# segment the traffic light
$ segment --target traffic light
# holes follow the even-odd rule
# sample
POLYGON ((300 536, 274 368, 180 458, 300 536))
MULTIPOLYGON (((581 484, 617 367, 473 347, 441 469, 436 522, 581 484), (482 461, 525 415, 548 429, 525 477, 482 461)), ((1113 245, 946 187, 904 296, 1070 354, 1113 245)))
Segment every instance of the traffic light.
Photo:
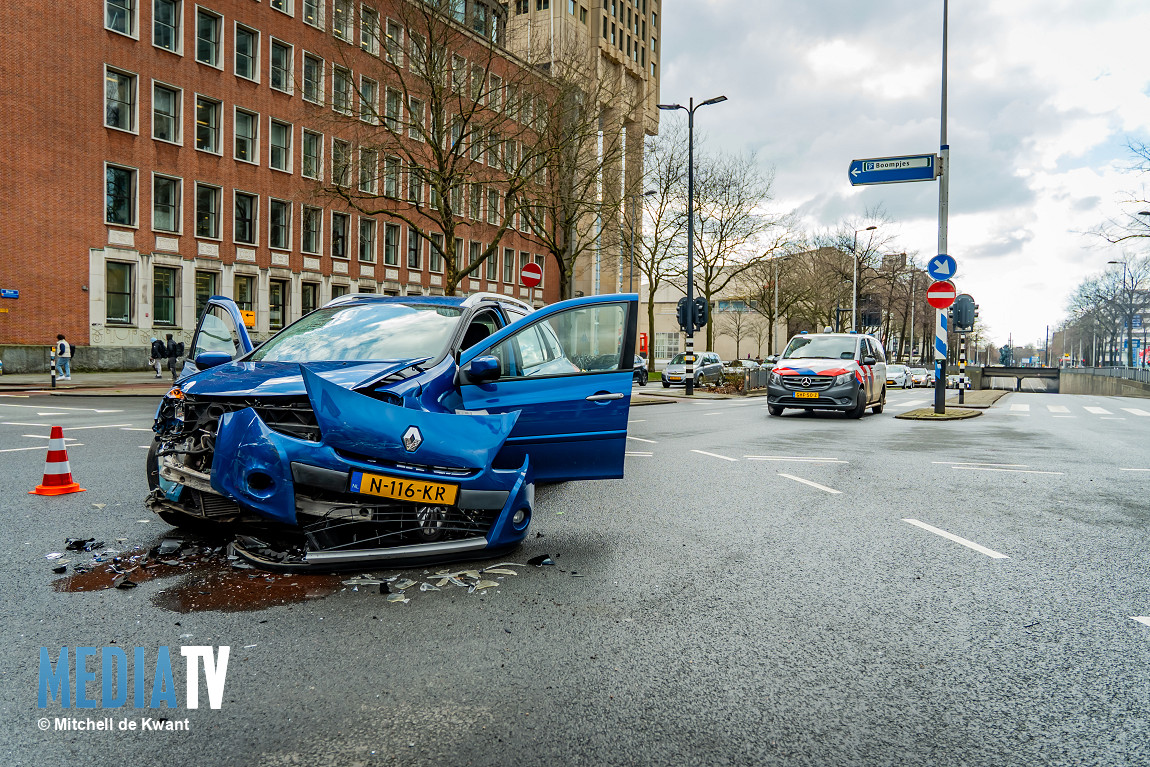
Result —
POLYGON ((968 331, 973 329, 974 323, 977 316, 977 308, 972 297, 967 294, 960 294, 955 300, 952 313, 955 329, 961 331, 968 331))
POLYGON ((695 332, 704 327, 709 322, 709 305, 705 297, 695 297, 690 315, 688 317, 688 306, 686 297, 680 299, 677 305, 677 319, 680 329, 684 332, 695 332), (689 331, 688 324, 692 323, 689 331))
POLYGON ((677 319, 680 329, 684 332, 688 332, 690 320, 687 306, 687 299, 684 297, 679 300, 677 306, 677 319))
POLYGON ((699 330, 705 326, 709 320, 709 305, 705 297, 699 296, 694 299, 695 306, 694 317, 694 330, 699 330))

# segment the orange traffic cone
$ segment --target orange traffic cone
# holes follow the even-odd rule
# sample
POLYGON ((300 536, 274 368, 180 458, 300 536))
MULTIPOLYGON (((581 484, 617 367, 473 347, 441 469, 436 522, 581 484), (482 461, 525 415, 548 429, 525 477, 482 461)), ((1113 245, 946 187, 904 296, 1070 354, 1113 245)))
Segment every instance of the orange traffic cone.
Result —
POLYGON ((50 496, 66 494, 85 491, 72 478, 61 426, 53 426, 51 430, 49 446, 42 483, 28 493, 50 496))

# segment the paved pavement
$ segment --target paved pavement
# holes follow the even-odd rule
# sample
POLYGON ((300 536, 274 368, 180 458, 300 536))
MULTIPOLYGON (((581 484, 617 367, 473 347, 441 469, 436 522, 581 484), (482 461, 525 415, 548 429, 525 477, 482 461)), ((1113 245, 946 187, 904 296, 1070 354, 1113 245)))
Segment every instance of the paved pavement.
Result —
MULTIPOLYGON (((123 764, 144 761, 233 765, 685 765, 1150 765, 1150 613, 1146 484, 1150 474, 1149 407, 1143 399, 1011 393, 978 419, 941 424, 897 421, 890 414, 929 403, 926 391, 893 392, 886 413, 850 420, 829 412, 768 417, 762 400, 683 400, 632 412, 625 479, 539 487, 531 537, 509 562, 549 553, 558 567, 520 568, 487 592, 418 592, 407 605, 335 583, 278 604, 260 594, 279 592, 285 580, 240 571, 223 580, 193 573, 155 578, 133 589, 70 593, 67 578, 50 574, 44 554, 60 551, 65 537, 95 536, 123 549, 156 544, 169 529, 140 508, 153 398, 54 397, 9 391, 0 401, 0 523, 8 552, 0 561, 0 661, 7 693, 0 700, 9 763, 123 764), (173 648, 179 707, 157 715, 191 722, 189 733, 40 732, 35 698, 40 647, 143 647, 150 665, 161 645, 173 648), (223 708, 187 709, 179 645, 231 646, 223 708), (73 472, 87 492, 55 499, 27 495, 42 471, 48 424, 64 425, 73 472)), ((88 715, 140 718, 156 711, 96 707, 88 715)))

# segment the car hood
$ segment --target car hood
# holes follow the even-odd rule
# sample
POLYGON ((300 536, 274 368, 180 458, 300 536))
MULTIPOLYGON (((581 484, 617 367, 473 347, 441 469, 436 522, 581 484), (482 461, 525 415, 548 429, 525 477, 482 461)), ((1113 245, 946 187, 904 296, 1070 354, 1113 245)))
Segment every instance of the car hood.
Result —
POLYGON ((780 359, 772 371, 780 375, 837 375, 858 370, 858 365, 854 360, 811 358, 802 358, 798 359, 780 359))
POLYGON ((300 369, 304 368, 326 381, 344 388, 353 389, 367 386, 393 373, 427 358, 379 361, 327 361, 300 363, 296 362, 260 362, 236 361, 203 371, 178 384, 184 392, 199 396, 305 396, 307 392, 300 369))

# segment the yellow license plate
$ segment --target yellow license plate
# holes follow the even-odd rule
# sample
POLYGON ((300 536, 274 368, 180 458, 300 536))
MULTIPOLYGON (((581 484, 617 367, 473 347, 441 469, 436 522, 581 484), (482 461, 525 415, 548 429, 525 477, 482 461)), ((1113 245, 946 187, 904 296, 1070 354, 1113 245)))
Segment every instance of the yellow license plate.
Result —
POLYGON ((795 397, 805 399, 814 399, 819 398, 819 393, 815 392, 795 392, 795 397))
POLYGON ((423 504, 444 505, 455 505, 459 490, 458 485, 441 483, 427 482, 361 472, 353 472, 351 478, 351 491, 358 493, 423 504))
POLYGON ((677 376, 671 375, 673 376, 669 376, 669 380, 673 381, 677 381, 681 380, 681 376, 677 376))

